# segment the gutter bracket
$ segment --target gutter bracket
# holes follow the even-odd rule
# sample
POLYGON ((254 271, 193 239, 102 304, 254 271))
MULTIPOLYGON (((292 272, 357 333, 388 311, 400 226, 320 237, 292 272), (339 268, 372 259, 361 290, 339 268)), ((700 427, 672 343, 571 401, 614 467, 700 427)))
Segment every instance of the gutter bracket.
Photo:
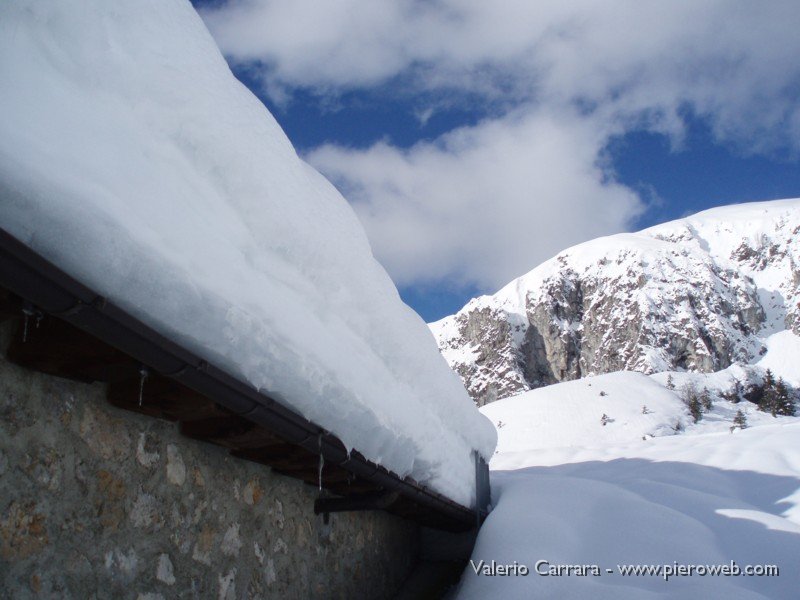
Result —
POLYGON ((348 512, 370 510, 385 510, 398 500, 400 496, 399 492, 389 492, 384 491, 375 493, 356 495, 348 497, 326 498, 318 498, 314 503, 314 514, 323 514, 323 520, 325 524, 329 524, 329 515, 333 512, 348 512))

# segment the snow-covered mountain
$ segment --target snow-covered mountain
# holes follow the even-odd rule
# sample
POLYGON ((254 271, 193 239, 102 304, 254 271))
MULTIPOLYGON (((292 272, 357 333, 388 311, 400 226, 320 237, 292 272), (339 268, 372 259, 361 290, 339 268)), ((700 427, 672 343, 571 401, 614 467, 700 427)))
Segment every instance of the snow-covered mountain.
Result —
POLYGON ((648 374, 670 370, 716 372, 736 363, 753 363, 763 354, 767 337, 784 329, 800 334, 800 199, 723 206, 635 233, 603 237, 565 250, 490 296, 475 298, 456 314, 430 325, 442 353, 480 405, 545 385, 613 371, 632 370, 648 374))

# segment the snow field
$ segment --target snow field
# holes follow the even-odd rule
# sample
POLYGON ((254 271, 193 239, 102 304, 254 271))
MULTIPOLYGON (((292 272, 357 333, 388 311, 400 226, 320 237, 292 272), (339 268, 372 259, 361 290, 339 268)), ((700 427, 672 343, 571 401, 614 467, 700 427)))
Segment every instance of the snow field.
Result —
POLYGON ((494 509, 481 529, 472 557, 473 563, 523 564, 530 570, 527 576, 491 576, 476 574, 472 566, 466 567, 457 595, 459 599, 520 598, 626 598, 795 599, 800 585, 796 561, 800 553, 800 417, 773 417, 746 401, 735 403, 721 399, 735 378, 742 382, 761 379, 767 366, 788 382, 795 382, 800 366, 797 337, 789 332, 778 332, 767 339, 768 352, 757 365, 733 366, 716 374, 660 373, 649 377, 633 372, 613 373, 541 388, 490 404, 480 409, 498 426, 498 450, 491 462, 494 509), (730 565, 732 560, 740 569, 748 565, 777 565, 778 576, 706 576, 620 575, 617 565, 730 565), (714 407, 695 425, 679 395, 685 384, 709 388, 714 407), (585 565, 598 567, 600 574, 539 575, 534 568, 542 559, 555 566, 585 565), (731 430, 732 418, 739 409, 747 416, 748 428, 731 430), (604 412, 611 420, 602 426, 600 418, 604 412), (669 376, 676 390, 664 387, 669 376), (679 420, 684 430, 673 428, 679 420))

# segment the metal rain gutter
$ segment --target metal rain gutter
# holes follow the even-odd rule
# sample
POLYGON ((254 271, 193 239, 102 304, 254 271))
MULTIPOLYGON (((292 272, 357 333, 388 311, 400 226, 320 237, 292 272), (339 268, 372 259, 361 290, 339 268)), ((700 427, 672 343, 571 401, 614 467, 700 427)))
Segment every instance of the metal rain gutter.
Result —
POLYGON ((337 464, 360 477, 404 496, 447 517, 467 529, 473 527, 485 507, 472 510, 422 485, 408 477, 404 478, 370 461, 356 451, 348 453, 344 445, 337 437, 276 401, 163 336, 122 309, 82 284, 39 255, 0 227, 0 284, 44 312, 60 318, 125 353, 155 371, 177 381, 241 416, 266 427, 285 439, 315 454, 322 454, 325 461, 337 464))

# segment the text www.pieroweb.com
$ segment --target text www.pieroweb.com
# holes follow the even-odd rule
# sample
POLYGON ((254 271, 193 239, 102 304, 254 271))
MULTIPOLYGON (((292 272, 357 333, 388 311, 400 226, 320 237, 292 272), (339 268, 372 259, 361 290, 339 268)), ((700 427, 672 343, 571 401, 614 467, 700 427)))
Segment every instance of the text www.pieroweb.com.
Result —
POLYGON ((715 564, 711 565, 699 564, 682 564, 678 563, 658 565, 617 565, 617 571, 624 576, 656 576, 668 581, 671 577, 698 576, 779 576, 780 572, 778 565, 745 565, 740 567, 734 560, 727 564, 715 564))
POLYGON ((676 577, 707 576, 731 576, 776 577, 780 575, 779 566, 770 564, 741 566, 733 560, 725 564, 684 564, 676 562, 669 564, 617 564, 616 568, 602 567, 596 564, 558 564, 542 558, 530 567, 517 561, 508 564, 482 560, 478 561, 470 560, 470 564, 476 575, 491 576, 526 576, 533 575, 555 577, 617 575, 631 577, 641 576, 662 578, 666 581, 676 577))

